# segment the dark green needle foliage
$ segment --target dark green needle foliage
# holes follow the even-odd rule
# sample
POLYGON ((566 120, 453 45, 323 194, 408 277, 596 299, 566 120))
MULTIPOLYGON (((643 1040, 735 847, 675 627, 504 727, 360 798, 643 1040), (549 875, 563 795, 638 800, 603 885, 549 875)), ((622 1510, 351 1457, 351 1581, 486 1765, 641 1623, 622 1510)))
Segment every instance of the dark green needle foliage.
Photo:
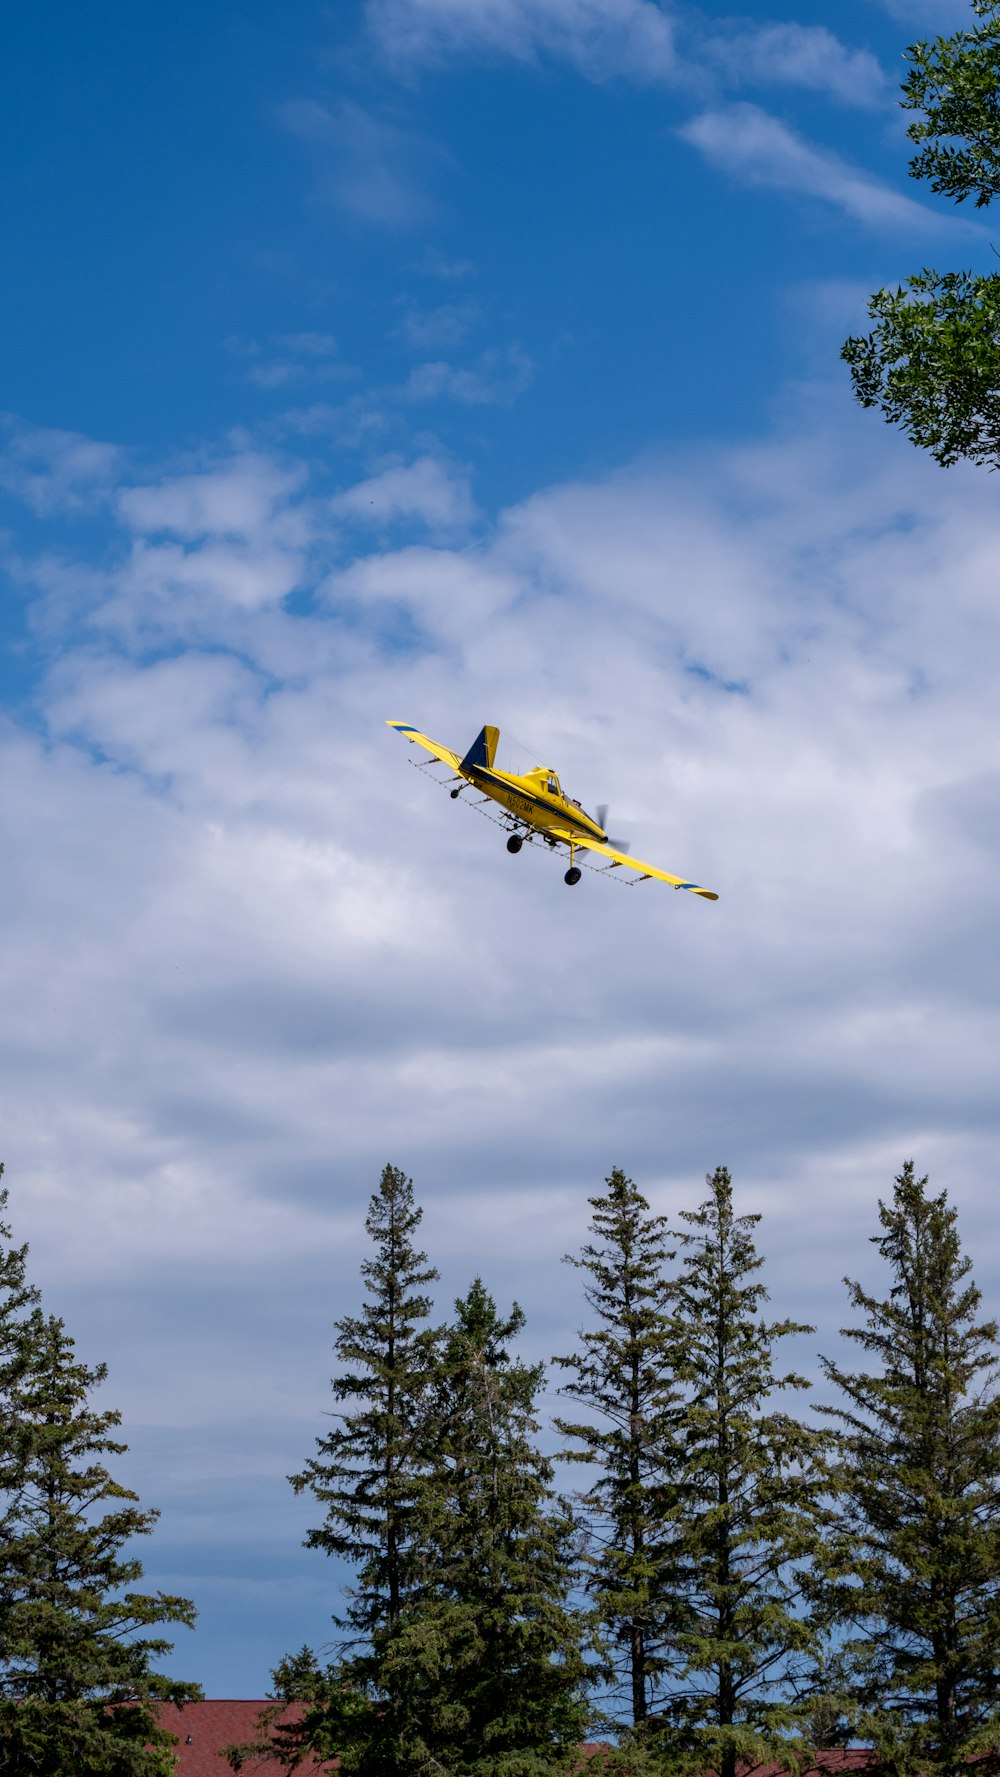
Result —
POLYGON ((834 1602, 848 1635, 845 1647, 861 1729, 882 1751, 890 1768, 957 1772, 973 1750, 1000 1745, 1000 1406, 996 1322, 980 1319, 980 1293, 970 1278, 970 1260, 961 1253, 954 1210, 943 1193, 932 1197, 909 1161, 896 1180, 892 1202, 878 1204, 882 1233, 872 1237, 888 1270, 888 1292, 882 1299, 846 1279, 857 1322, 845 1330, 865 1364, 856 1372, 826 1361, 827 1377, 840 1388, 843 1404, 829 1410, 837 1420, 840 1526, 829 1553, 834 1602))
POLYGON ((141 1562, 127 1550, 137 1536, 150 1534, 158 1514, 139 1509, 135 1494, 114 1480, 104 1460, 127 1449, 113 1434, 121 1415, 94 1410, 89 1397, 105 1381, 105 1366, 91 1368, 78 1360, 62 1322, 34 1308, 19 1327, 15 1379, 9 1388, 4 1477, 5 1537, 0 1575, 0 1767, 7 1777, 38 1777, 38 1773, 73 1773, 73 1777, 158 1777, 172 1770, 174 1740, 156 1726, 157 1702, 198 1697, 198 1687, 166 1679, 151 1664, 171 1650, 172 1642, 148 1631, 166 1623, 192 1624, 195 1610, 185 1598, 131 1591, 142 1572, 141 1562))
MULTIPOLYGON (((12 1392, 27 1360, 28 1347, 23 1336, 25 1321, 40 1299, 38 1289, 28 1283, 26 1274, 27 1246, 11 1246, 11 1231, 5 1220, 9 1194, 6 1188, 0 1188, 0 1525, 1 1549, 6 1546, 8 1518, 15 1500, 20 1447, 14 1434, 15 1416, 12 1392)), ((0 1163, 0 1180, 5 1168, 0 1163)))
POLYGON ((297 1493, 309 1488, 325 1511, 322 1523, 308 1534, 306 1543, 354 1565, 359 1573, 344 1616, 333 1619, 354 1645, 367 1645, 379 1630, 393 1626, 412 1587, 412 1519, 428 1469, 422 1425, 438 1336, 429 1323, 431 1303, 425 1287, 439 1275, 413 1243, 423 1212, 415 1205, 412 1182, 399 1169, 387 1164, 371 1201, 365 1225, 375 1250, 360 1266, 368 1297, 359 1316, 345 1316, 336 1323, 335 1353, 345 1367, 330 1383, 338 1407, 336 1428, 317 1441, 318 1453, 292 1481, 297 1493))
POLYGON ((559 1391, 587 1411, 586 1419, 557 1418, 556 1427, 574 1442, 566 1456, 589 1467, 592 1478, 581 1500, 591 1529, 586 1584, 612 1653, 615 1692, 627 1700, 628 1721, 638 1727, 656 1707, 665 1666, 671 1599, 665 1591, 660 1544, 670 1493, 670 1408, 677 1402, 667 1357, 672 1346, 672 1308, 665 1268, 671 1257, 666 1218, 651 1214, 647 1200, 619 1168, 608 1177, 604 1194, 591 1198, 592 1238, 570 1262, 584 1272, 584 1293, 596 1323, 580 1334, 577 1352, 554 1360, 572 1376, 559 1391))
POLYGON ((734 1777, 738 1761, 788 1757, 790 1738, 805 1726, 810 1708, 803 1689, 819 1643, 805 1603, 804 1577, 824 1519, 822 1437, 788 1414, 768 1409, 774 1392, 806 1387, 799 1375, 775 1371, 774 1347, 787 1338, 813 1329, 790 1321, 766 1322, 760 1312, 768 1294, 758 1275, 762 1264, 753 1235, 760 1216, 735 1216, 729 1174, 722 1167, 708 1180, 709 1196, 696 1212, 685 1213, 684 1260, 677 1288, 677 1345, 673 1361, 687 1399, 677 1419, 679 1510, 673 1522, 670 1577, 681 1614, 674 1641, 681 1665, 672 1702, 662 1717, 665 1742, 679 1761, 734 1777))
MULTIPOLYGON (((865 407, 879 406, 888 422, 900 425, 916 445, 926 448, 944 466, 963 458, 995 467, 1000 463, 1000 274, 924 269, 894 289, 880 289, 869 302, 872 333, 846 341, 842 354, 850 366, 856 396, 865 407)), ((910 173, 958 204, 973 196, 977 207, 990 204, 1000 190, 1000 0, 971 0, 980 22, 970 30, 912 45, 905 54, 911 68, 903 87, 902 107, 917 114, 907 131, 919 150, 910 161, 910 173)))
POLYGON ((523 1328, 523 1316, 517 1307, 504 1319, 478 1279, 459 1302, 442 1351, 428 1427, 435 1452, 435 1471, 419 1507, 419 1585, 393 1632, 380 1638, 379 1700, 371 1715, 367 1743, 345 1761, 345 1770, 358 1773, 445 1771, 452 1777, 518 1777, 560 1769, 574 1760, 588 1721, 585 1619, 570 1604, 576 1549, 575 1526, 553 1491, 552 1464, 538 1451, 535 1398, 545 1372, 510 1355, 510 1344, 523 1328))
POLYGON ((431 1300, 425 1290, 439 1275, 414 1243, 423 1212, 415 1203, 412 1181, 399 1169, 387 1164, 372 1197, 365 1225, 374 1250, 360 1265, 367 1296, 360 1313, 337 1320, 334 1351, 344 1367, 330 1382, 337 1407, 335 1428, 317 1442, 317 1454, 291 1482, 297 1492, 309 1489, 324 1509, 323 1521, 308 1533, 305 1546, 316 1547, 356 1568, 357 1582, 347 1591, 345 1608, 332 1619, 341 1636, 341 1660, 323 1668, 308 1648, 281 1663, 273 1676, 279 1705, 292 1698, 307 1705, 297 1724, 280 1726, 281 1707, 264 1712, 253 1745, 231 1748, 232 1760, 271 1753, 292 1765, 310 1750, 323 1757, 344 1753, 367 1736, 387 1636, 390 1640, 417 1584, 415 1514, 428 1481, 427 1414, 440 1336, 430 1323, 431 1300))
MULTIPOLYGON (((19 1335, 28 1311, 37 1306, 40 1298, 37 1288, 28 1283, 26 1274, 27 1244, 17 1247, 10 1246, 11 1231, 5 1220, 0 1219, 0 1361, 3 1367, 0 1371, 0 1386, 8 1381, 12 1373, 9 1367, 20 1345, 19 1335)), ((8 1190, 4 1186, 0 1191, 0 1218, 6 1217, 9 1198, 8 1190)), ((4 1166, 0 1162, 0 1180, 4 1174, 4 1166)))

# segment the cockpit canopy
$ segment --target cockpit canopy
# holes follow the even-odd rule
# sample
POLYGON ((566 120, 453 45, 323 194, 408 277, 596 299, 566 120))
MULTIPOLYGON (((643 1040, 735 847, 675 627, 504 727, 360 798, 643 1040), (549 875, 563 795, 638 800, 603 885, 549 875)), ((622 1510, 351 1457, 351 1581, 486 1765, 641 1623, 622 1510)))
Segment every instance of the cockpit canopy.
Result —
POLYGON ((550 768, 538 767, 528 774, 537 784, 540 790, 550 795, 557 796, 597 825, 593 817, 587 814, 578 800, 569 796, 562 790, 556 772, 550 768))

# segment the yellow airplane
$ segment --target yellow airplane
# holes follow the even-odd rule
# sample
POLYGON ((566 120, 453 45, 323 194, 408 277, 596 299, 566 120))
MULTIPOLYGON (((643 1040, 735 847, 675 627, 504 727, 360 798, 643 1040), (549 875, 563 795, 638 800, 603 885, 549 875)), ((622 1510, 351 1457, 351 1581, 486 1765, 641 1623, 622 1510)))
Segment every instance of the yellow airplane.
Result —
POLYGON ((582 873, 574 861, 577 849, 593 852, 606 859, 605 872, 625 866, 640 872, 637 882, 655 878, 712 901, 719 897, 712 891, 633 858, 612 843, 603 829, 604 809, 599 810, 601 822, 588 815, 579 803, 562 792, 555 770, 541 766, 521 775, 498 771, 494 765, 499 735, 498 728, 486 725, 463 758, 406 723, 389 720, 387 725, 452 769, 457 785, 449 793, 457 800, 468 783, 505 809, 510 831, 506 847, 511 854, 519 853, 524 843, 539 838, 553 848, 562 844, 569 848, 570 863, 563 880, 571 887, 580 881, 582 873))

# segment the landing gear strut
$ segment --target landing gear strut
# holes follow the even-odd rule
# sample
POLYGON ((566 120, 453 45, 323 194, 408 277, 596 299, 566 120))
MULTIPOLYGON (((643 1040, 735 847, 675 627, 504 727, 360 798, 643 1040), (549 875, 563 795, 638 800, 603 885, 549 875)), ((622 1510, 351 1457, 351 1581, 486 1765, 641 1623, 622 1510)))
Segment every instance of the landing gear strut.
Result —
POLYGON ((516 833, 507 838, 506 847, 509 853, 516 854, 521 850, 524 842, 522 836, 516 833))

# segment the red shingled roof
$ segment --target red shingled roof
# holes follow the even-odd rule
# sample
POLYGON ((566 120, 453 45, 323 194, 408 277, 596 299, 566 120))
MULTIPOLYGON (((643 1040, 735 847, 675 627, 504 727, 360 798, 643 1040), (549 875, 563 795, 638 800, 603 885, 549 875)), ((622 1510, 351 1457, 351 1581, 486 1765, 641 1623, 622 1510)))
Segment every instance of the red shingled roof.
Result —
MULTIPOLYGON (((245 1743, 256 1737, 258 1716, 269 1704, 263 1700, 204 1700, 183 1705, 163 1704, 160 1710, 160 1724, 179 1739, 176 1754, 176 1777, 227 1777, 230 1767, 219 1755, 227 1745, 245 1743)), ((250 1760, 242 1767, 245 1777, 278 1777, 281 1767, 272 1760, 250 1760)), ((336 1769, 338 1760, 321 1764, 308 1757, 299 1768, 304 1773, 330 1772, 336 1769)), ((284 1718, 293 1720, 297 1712, 292 1705, 284 1718)))
MULTIPOLYGON (((176 1753, 176 1777, 227 1777, 229 1767, 219 1755, 228 1744, 246 1743, 255 1737, 259 1713, 270 1705, 264 1700, 206 1700, 181 1706, 164 1704, 161 1708, 160 1724, 178 1737, 176 1753)), ((867 1770, 874 1762, 874 1753, 865 1748, 837 1748, 818 1753, 814 1767, 802 1777, 849 1777, 867 1770)), ((281 1767, 272 1760, 250 1761, 243 1768, 244 1777, 279 1777, 281 1767)), ((741 1777, 787 1777, 787 1773, 775 1763, 753 1767, 741 1764, 741 1777)), ((304 1773, 334 1772, 338 1763, 336 1759, 322 1764, 307 1758, 299 1768, 304 1773)), ((602 1743, 585 1743, 580 1750, 588 1758, 602 1748, 602 1743)), ((298 1709, 292 1704, 284 1717, 292 1721, 298 1709)))

